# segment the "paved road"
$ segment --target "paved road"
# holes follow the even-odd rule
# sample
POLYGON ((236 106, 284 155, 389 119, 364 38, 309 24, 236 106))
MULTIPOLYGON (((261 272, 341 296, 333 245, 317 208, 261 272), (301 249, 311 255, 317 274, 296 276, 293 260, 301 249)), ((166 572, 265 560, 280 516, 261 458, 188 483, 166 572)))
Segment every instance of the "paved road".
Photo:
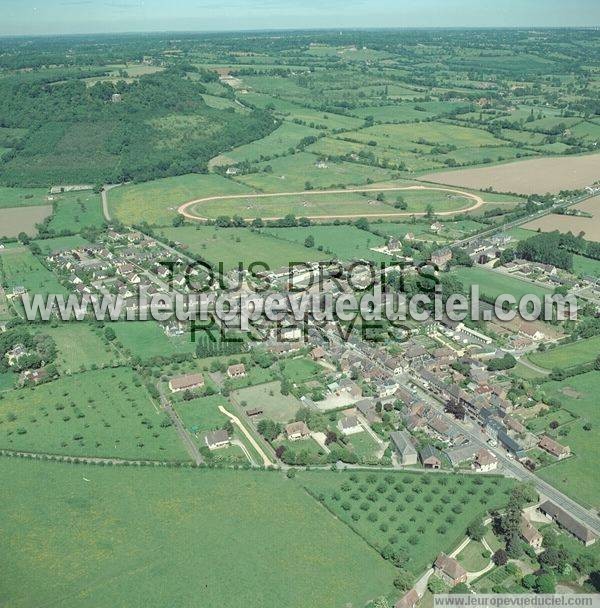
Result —
POLYGON ((241 431, 246 437, 251 444, 263 460, 263 464, 266 466, 273 466, 274 464, 268 457, 262 448, 246 428, 237 417, 232 414, 222 406, 219 406, 219 410, 229 418, 241 431))
POLYGON ((170 402, 164 394, 163 388, 159 382, 157 386, 162 407, 169 417, 189 455, 196 465, 204 464, 204 459, 200 453, 196 444, 186 429, 177 413, 173 408, 170 402))
POLYGON ((549 370, 542 368, 532 363, 527 359, 526 355, 518 359, 521 364, 535 372, 546 376, 551 373, 549 370))
POLYGON ((566 208, 598 195, 591 194, 587 194, 564 203, 555 206, 551 208, 545 209, 535 214, 520 218, 504 224, 479 233, 476 235, 453 242, 453 247, 460 247, 485 237, 487 237, 497 233, 502 232, 550 214, 556 210, 562 208, 566 208))
POLYGON ((121 184, 108 184, 103 187, 101 193, 101 197, 104 217, 107 222, 111 222, 111 218, 108 203, 108 192, 112 189, 117 187, 121 184))

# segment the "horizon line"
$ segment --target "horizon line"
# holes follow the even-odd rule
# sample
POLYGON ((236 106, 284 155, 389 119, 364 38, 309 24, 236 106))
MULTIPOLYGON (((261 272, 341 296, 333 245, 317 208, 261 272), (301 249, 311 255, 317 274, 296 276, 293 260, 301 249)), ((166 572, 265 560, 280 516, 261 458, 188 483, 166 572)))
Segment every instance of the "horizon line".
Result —
POLYGON ((425 31, 462 30, 466 31, 489 30, 523 30, 527 29, 542 30, 600 30, 600 24, 594 25, 563 25, 559 26, 524 24, 526 25, 500 26, 488 25, 466 26, 406 26, 334 27, 336 26, 299 28, 289 27, 251 28, 192 30, 142 30, 120 31, 101 31, 82 33, 71 33, 67 32, 59 33, 13 34, 0 33, 0 39, 21 38, 58 38, 96 36, 164 35, 173 34, 202 35, 211 34, 262 33, 285 32, 289 33, 314 32, 357 32, 380 31, 411 31, 420 30, 425 31))

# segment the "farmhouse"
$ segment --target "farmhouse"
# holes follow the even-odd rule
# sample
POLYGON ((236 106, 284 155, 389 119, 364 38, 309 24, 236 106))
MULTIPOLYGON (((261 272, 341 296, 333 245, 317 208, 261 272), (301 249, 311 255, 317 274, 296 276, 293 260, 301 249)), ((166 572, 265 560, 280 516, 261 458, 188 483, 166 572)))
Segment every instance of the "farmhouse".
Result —
POLYGON ((498 463, 496 456, 486 449, 482 448, 475 455, 475 459, 473 464, 473 468, 481 472, 486 472, 497 469, 498 463))
POLYGON ((186 390, 191 390, 203 387, 205 383, 202 374, 189 374, 173 378, 169 382, 169 387, 172 392, 178 392, 186 390))
POLYGON ((19 379, 19 383, 22 385, 29 383, 38 384, 47 378, 48 378, 48 373, 43 369, 38 369, 34 370, 26 370, 22 372, 19 379))
POLYGON ((8 365, 12 367, 18 363, 20 359, 28 354, 26 349, 23 344, 17 344, 10 350, 5 355, 8 361, 8 365))
POLYGON ((326 357, 327 353, 326 352, 322 347, 318 346, 311 351, 310 355, 313 360, 316 361, 320 360, 326 357))
POLYGON ((529 545, 535 549, 540 549, 542 545, 543 537, 536 527, 529 521, 524 517, 522 517, 521 522, 520 533, 523 538, 529 545))
POLYGON ((227 370, 227 374, 229 378, 241 378, 246 376, 246 372, 245 365, 242 363, 229 366, 227 370))
POLYGON ((443 553, 440 553, 437 558, 434 564, 434 571, 439 576, 447 583, 453 586, 467 581, 467 572, 454 558, 450 557, 443 553))
POLYGON ((422 449, 419 453, 419 457, 422 463, 425 468, 434 469, 440 469, 442 465, 442 456, 440 451, 436 448, 432 446, 428 445, 422 449))
POLYGON ((587 546, 591 545, 596 542, 597 538, 596 534, 586 526, 575 519, 560 507, 550 501, 546 501, 538 507, 540 512, 545 515, 586 545, 587 546))
POLYGON ((394 608, 414 608, 418 602, 420 598, 418 592, 413 588, 404 595, 401 599, 397 601, 394 608))
POLYGON ((445 267, 448 262, 452 259, 452 251, 448 248, 442 248, 432 253, 430 258, 432 263, 439 267, 445 267))
POLYGON ((356 416, 346 416, 338 421, 338 427, 341 432, 345 435, 349 435, 361 432, 364 430, 356 416))
POLYGON ((310 436, 310 431, 305 422, 301 421, 288 424, 285 428, 285 430, 287 437, 290 441, 302 440, 310 436))
POLYGON ((208 448, 211 450, 219 449, 228 446, 230 441, 227 431, 222 429, 208 433, 205 437, 205 442, 208 448))
POLYGON ((560 460, 570 456, 570 446, 564 446, 553 439, 547 435, 543 435, 538 443, 539 447, 543 449, 551 454, 560 460))
POLYGON ((370 423, 375 422, 378 418, 377 414, 373 400, 369 399, 363 399, 356 403, 355 407, 358 412, 370 423))
POLYGON ((399 463, 403 465, 413 465, 417 464, 417 453, 411 441, 409 435, 403 430, 390 433, 390 439, 398 457, 399 463))

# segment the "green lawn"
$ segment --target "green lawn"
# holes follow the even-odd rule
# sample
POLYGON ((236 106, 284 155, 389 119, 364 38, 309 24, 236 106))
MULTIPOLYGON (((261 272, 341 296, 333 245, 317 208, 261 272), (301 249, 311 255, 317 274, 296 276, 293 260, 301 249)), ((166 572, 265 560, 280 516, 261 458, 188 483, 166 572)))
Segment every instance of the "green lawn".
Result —
POLYGON ((40 327, 40 333, 49 335, 55 340, 58 353, 56 363, 60 372, 75 373, 83 366, 89 370, 93 365, 100 366, 108 365, 123 359, 113 347, 107 345, 93 330, 88 324, 81 322, 62 323, 57 328, 46 324, 40 327))
POLYGON ((408 559, 405 567, 416 575, 420 574, 435 558, 440 551, 450 552, 461 540, 469 523, 489 510, 505 505, 512 482, 504 477, 476 476, 438 475, 408 473, 355 472, 344 474, 318 473, 310 476, 303 473, 297 475, 309 491, 322 500, 325 506, 378 550, 390 545, 394 550, 404 552, 408 559))
POLYGON ((54 213, 47 227, 59 233, 63 231, 77 232, 90 227, 99 227, 103 225, 104 219, 100 194, 95 193, 92 191, 76 192, 66 193, 56 196, 54 213))
POLYGON ((87 372, 65 377, 33 388, 17 389, 4 394, 0 404, 0 447, 11 450, 80 456, 116 457, 130 459, 188 460, 187 455, 174 428, 159 426, 164 417, 150 398, 137 375, 129 369, 119 368, 87 372))
POLYGON ((272 270, 286 266, 291 262, 301 262, 322 260, 329 258, 315 249, 310 249, 301 244, 273 238, 267 234, 260 234, 247 229, 218 228, 211 226, 185 226, 178 228, 168 228, 161 230, 162 236, 167 239, 181 243, 187 247, 191 253, 202 257, 217 265, 222 262, 224 271, 236 268, 240 262, 246 267, 253 262, 263 262, 268 264, 272 270))
POLYGON ((51 294, 65 294, 65 290, 60 284, 56 276, 41 264, 39 260, 25 247, 16 247, 0 250, 0 261, 9 291, 16 286, 24 286, 31 296, 38 294, 46 295, 51 294))
POLYGON ((282 373, 287 379, 293 383, 300 383, 317 377, 323 373, 324 371, 323 367, 309 359, 304 357, 300 358, 289 359, 282 362, 282 373))
POLYGON ((77 248, 89 244, 88 241, 78 234, 73 236, 57 237, 56 238, 42 239, 36 240, 35 242, 40 248, 41 251, 45 256, 59 250, 77 248))
POLYGON ((0 186, 0 208, 8 208, 24 206, 45 205, 49 204, 47 199, 48 195, 48 189, 44 188, 30 188, 10 187, 0 186))
POLYGON ((513 296, 517 299, 517 303, 523 296, 530 294, 535 295, 543 301, 545 295, 551 295, 552 291, 522 280, 493 271, 478 267, 462 267, 452 272, 463 284, 465 288, 475 285, 479 286, 480 295, 485 295, 494 299, 503 294, 509 294, 513 296))
POLYGON ((262 232, 278 238, 283 242, 288 241, 303 245, 307 237, 312 236, 314 240, 314 248, 310 250, 317 254, 320 247, 322 251, 320 259, 327 259, 335 256, 347 260, 362 258, 373 261, 388 261, 392 258, 382 253, 376 252, 370 249, 385 245, 385 239, 366 231, 361 230, 353 226, 344 225, 340 226, 328 225, 324 226, 315 225, 308 227, 286 228, 264 228, 262 232))
POLYGON ((325 188, 342 184, 366 184, 368 179, 375 181, 389 180, 392 174, 387 170, 355 163, 341 161, 335 162, 328 160, 324 166, 316 166, 319 156, 304 151, 296 154, 282 157, 261 163, 257 165, 259 172, 239 176, 236 180, 258 190, 266 192, 301 191, 305 189, 306 182, 310 182, 313 188, 325 188))
POLYGON ((116 334, 119 349, 124 348, 134 356, 146 359, 158 356, 169 356, 181 353, 195 353, 195 345, 188 334, 172 337, 166 335, 159 324, 153 321, 123 321, 109 324, 116 334))
POLYGON ((598 394, 600 394, 600 372, 594 371, 567 379, 561 382, 549 382, 542 385, 546 395, 558 399, 564 407, 580 418, 564 427, 569 430, 567 435, 557 437, 560 442, 570 446, 574 455, 565 460, 540 469, 538 473, 542 478, 581 503, 596 509, 600 508, 600 478, 596 473, 600 456, 600 446, 597 435, 597 430, 600 426, 600 415, 598 411, 598 394), (588 421, 592 426, 592 430, 586 431, 582 427, 588 421))
POLYGON ((481 542, 472 541, 458 554, 457 559, 462 566, 469 572, 477 572, 485 568, 489 563, 489 558, 485 558, 481 555, 487 551, 481 542))
POLYGON ((1 604, 17 608, 54 604, 59 597, 61 608, 105 608, 123 606, 154 608, 173 606, 290 608, 363 606, 368 600, 393 591, 394 568, 315 501, 296 482, 276 473, 224 470, 192 470, 80 466, 2 459, 0 465, 4 484, 11 489, 2 500, 0 515, 3 523, 0 550, 11 558, 4 563, 1 604))
POLYGON ((532 363, 546 369, 565 368, 593 361, 597 357, 600 352, 600 335, 587 339, 554 347, 542 352, 537 352, 531 353, 528 357, 532 363))
POLYGON ((168 225, 176 215, 178 206, 190 200, 205 196, 231 194, 239 194, 250 191, 248 187, 215 174, 188 174, 180 176, 160 179, 142 183, 123 186, 111 190, 108 194, 109 205, 111 216, 127 224, 138 223, 145 221, 151 224, 168 225))
POLYGON ((238 163, 244 161, 253 161, 266 160, 274 155, 280 155, 288 152, 290 148, 295 148, 303 138, 320 134, 317 130, 306 126, 288 122, 283 122, 277 129, 265 137, 254 142, 237 147, 230 151, 224 153, 218 158, 217 163, 222 159, 227 164, 238 163))
POLYGON ((473 199, 454 193, 443 190, 408 190, 402 184, 382 182, 378 185, 382 188, 392 188, 396 190, 378 191, 377 186, 369 185, 355 192, 353 188, 341 191, 338 186, 334 191, 306 190, 301 186, 297 189, 289 187, 283 180, 276 189, 274 184, 273 189, 279 191, 268 196, 255 195, 200 202, 188 209, 197 217, 215 219, 224 215, 229 216, 238 215, 246 219, 253 219, 259 217, 264 219, 281 218, 291 213, 298 217, 306 216, 315 219, 336 217, 354 219, 363 215, 367 217, 382 216, 408 217, 411 213, 424 213, 430 204, 437 211, 460 211, 471 207, 476 203, 473 199), (402 197, 407 206, 406 210, 393 207, 397 197, 402 197))
POLYGON ((284 423, 286 423, 292 420, 301 406, 301 402, 291 394, 287 395, 282 395, 279 381, 268 383, 245 388, 232 392, 231 397, 245 408, 250 409, 260 407, 264 412, 263 417, 269 419, 284 423))
POLYGON ((579 274, 591 276, 595 276, 596 277, 600 275, 600 260, 596 260, 586 257, 579 255, 573 255, 573 269, 576 274, 579 274))

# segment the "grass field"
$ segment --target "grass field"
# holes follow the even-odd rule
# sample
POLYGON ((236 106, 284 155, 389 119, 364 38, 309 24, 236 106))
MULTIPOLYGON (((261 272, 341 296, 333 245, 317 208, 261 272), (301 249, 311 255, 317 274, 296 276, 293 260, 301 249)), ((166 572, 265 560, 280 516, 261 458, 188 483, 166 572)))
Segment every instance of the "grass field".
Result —
POLYGON ((65 289, 61 286, 54 274, 43 266, 38 260, 29 250, 24 247, 6 248, 0 252, 0 260, 9 290, 16 286, 24 286, 31 295, 38 293, 45 295, 50 294, 61 294, 65 293, 65 289))
POLYGON ((37 234, 36 224, 41 224, 52 212, 52 207, 47 205, 43 206, 39 206, 8 208, 0 208, 0 239, 3 237, 16 237, 22 232, 30 236, 37 234))
POLYGON ((77 232, 90 227, 99 227, 103 225, 104 219, 100 195, 90 191, 82 191, 62 194, 56 198, 54 213, 47 227, 59 233, 62 231, 77 232))
POLYGON ((392 591, 394 568, 303 491, 298 484, 275 473, 223 470, 165 470, 76 466, 1 459, 2 479, 12 488, 0 505, 3 528, 0 549, 11 558, 4 561, 2 603, 17 608, 53 603, 58 597, 63 608, 106 608, 116 606, 161 608, 167 605, 239 608, 259 605, 265 608, 287 608, 363 606, 368 600, 392 591), (135 574, 136 586, 125 585, 125 578, 135 574))
POLYGON ((310 183, 313 188, 324 188, 342 184, 354 185, 366 184, 368 180, 377 181, 383 181, 391 178, 392 173, 387 170, 355 163, 341 161, 335 162, 328 160, 322 165, 316 166, 319 156, 306 152, 301 152, 296 154, 275 159, 257 165, 259 172, 240 176, 235 179, 257 190, 266 192, 301 191, 305 189, 306 182, 310 183))
POLYGON ((597 406, 600 389, 600 372, 594 371, 567 379, 561 382, 549 382, 542 385, 547 396, 557 398, 564 407, 580 418, 564 427, 569 430, 566 437, 559 437, 560 442, 570 446, 574 455, 565 460, 539 470, 538 474, 547 481, 582 504, 586 504, 595 509, 600 508, 600 478, 596 473, 600 456, 600 446, 597 436, 597 429, 600 425, 600 417, 597 406), (587 431, 582 428, 586 421, 592 424, 592 431, 587 431), (564 389, 569 389, 566 395, 564 389))
POLYGON ((600 336, 594 337, 572 343, 561 345, 547 350, 543 352, 535 352, 528 355, 529 360, 536 365, 547 369, 562 368, 562 369, 593 361, 597 357, 600 352, 600 336))
POLYGON ((371 250, 371 248, 385 245, 385 239, 368 232, 359 229, 354 226, 338 226, 328 225, 326 226, 317 226, 290 228, 268 228, 262 229, 263 233, 272 235, 282 240, 303 244, 308 236, 313 236, 315 244, 315 253, 321 247, 323 251, 322 258, 326 258, 334 256, 343 259, 354 259, 363 258, 374 261, 381 261, 390 260, 389 256, 371 250))
POLYGON ((169 356, 180 353, 190 353, 195 351, 195 346, 187 334, 180 336, 171 337, 167 336, 159 325, 153 321, 127 321, 111 323, 110 327, 114 330, 119 343, 134 356, 146 359, 158 356, 169 356))
POLYGON ((301 405, 300 401, 292 395, 281 395, 280 384, 278 381, 244 388, 233 392, 231 397, 240 403, 246 402, 248 408, 261 407, 264 411, 263 417, 274 420, 279 422, 286 423, 293 419, 301 405))
POLYGON ((74 249, 89 244, 87 240, 77 234, 73 236, 69 236, 44 239, 40 239, 35 241, 44 255, 48 255, 56 251, 67 249, 74 249))
POLYGON ((357 472, 347 475, 315 474, 309 477, 303 473, 297 476, 315 496, 322 497, 325 506, 371 544, 380 550, 388 545, 398 551, 404 551, 409 558, 405 567, 416 575, 421 573, 435 558, 440 551, 450 552, 464 537, 467 525, 474 519, 483 515, 487 511, 505 504, 512 482, 506 478, 398 473, 393 474, 357 472))
POLYGON ((591 276, 600 276, 600 260, 596 260, 579 255, 573 255, 573 269, 576 274, 579 274, 591 276))
POLYGON ((65 377, 33 388, 19 389, 6 393, 0 403, 0 447, 5 449, 79 456, 119 457, 129 459, 145 458, 167 460, 188 460, 174 427, 162 428, 160 424, 164 417, 151 400, 134 372, 125 368, 118 368, 86 372, 65 377))
POLYGON ((128 224, 146 221, 151 224, 167 225, 176 215, 178 206, 187 201, 202 196, 229 194, 238 194, 251 191, 243 185, 215 174, 188 174, 182 176, 160 179, 142 183, 123 186, 113 189, 108 194, 109 206, 112 217, 128 224))
POLYGON ((273 269, 287 266, 290 261, 315 261, 328 258, 324 254, 296 243, 274 238, 266 234, 262 234, 246 229, 238 229, 218 228, 210 226, 187 226, 176 228, 166 228, 160 231, 163 237, 186 245, 190 253, 198 255, 216 264, 222 263, 225 271, 236 268, 241 262, 246 268, 250 263, 260 261, 265 262, 273 269))
POLYGON ((230 151, 224 153, 212 161, 215 164, 233 164, 245 161, 252 161, 266 160, 274 156, 283 154, 288 152, 291 148, 295 148, 303 138, 310 136, 315 136, 319 134, 317 130, 306 126, 288 122, 283 122, 275 131, 263 138, 254 142, 237 147, 230 151))
POLYGON ((49 206, 47 188, 24 188, 0 186, 0 208, 6 208, 38 206, 49 206))
POLYGON ((512 294, 518 300, 529 293, 537 296, 543 300, 544 296, 552 293, 550 289, 546 289, 522 280, 493 271, 477 267, 470 268, 460 268, 452 272, 463 284, 467 288, 473 285, 478 285, 480 294, 496 299, 500 294, 512 294))
POLYGON ((409 190, 402 186, 389 186, 397 189, 389 191, 379 190, 373 186, 367 186, 365 190, 351 191, 300 191, 287 194, 259 195, 250 195, 241 197, 199 201, 187 208, 193 215, 202 218, 216 218, 223 215, 238 215, 246 219, 260 217, 264 219, 280 218, 290 214, 318 219, 318 218, 376 216, 408 216, 412 213, 424 214, 430 204, 436 212, 456 212, 470 208, 476 204, 475 200, 457 193, 436 189, 409 190), (400 195, 408 207, 401 210, 394 207, 394 202, 400 195))
POLYGON ((487 551, 483 545, 479 542, 473 540, 458 554, 457 559, 462 566, 469 572, 477 572, 486 567, 489 563, 489 559, 484 558, 482 554, 487 551))
POLYGON ((76 373, 82 366, 89 370, 93 365, 100 366, 108 365, 117 362, 121 357, 115 349, 105 344, 101 338, 97 336, 90 326, 81 322, 74 322, 70 323, 64 323, 56 327, 44 325, 40 329, 41 333, 49 335, 55 340, 58 352, 56 363, 60 372, 76 373))
POLYGON ((324 372, 323 367, 307 358, 295 358, 282 361, 282 373, 291 383, 299 383, 316 378, 324 372))

